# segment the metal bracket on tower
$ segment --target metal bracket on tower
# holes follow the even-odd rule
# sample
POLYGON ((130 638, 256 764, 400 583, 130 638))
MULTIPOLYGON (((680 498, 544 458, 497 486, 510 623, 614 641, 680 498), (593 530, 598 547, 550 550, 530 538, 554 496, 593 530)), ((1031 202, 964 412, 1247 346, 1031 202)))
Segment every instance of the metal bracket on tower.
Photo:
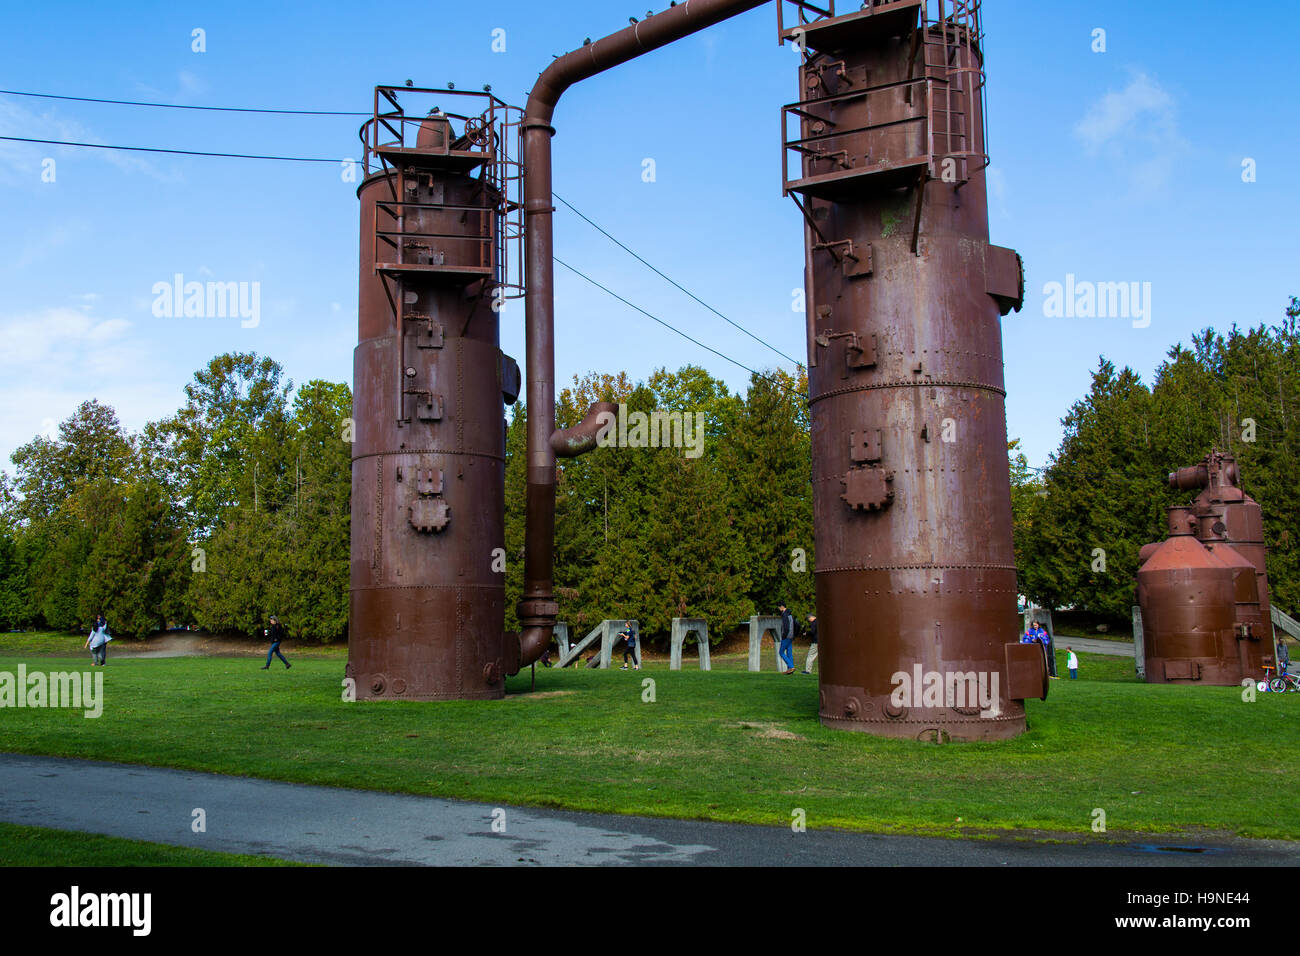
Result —
POLYGON ((846 339, 845 350, 845 366, 841 373, 841 378, 848 378, 848 371, 874 367, 877 363, 877 335, 860 336, 855 330, 847 332, 828 332, 818 335, 815 340, 817 346, 825 348, 829 347, 832 340, 842 338, 846 339))
POLYGON ((854 431, 850 433, 850 457, 855 463, 872 462, 880 462, 882 455, 882 429, 866 429, 861 431, 854 431))

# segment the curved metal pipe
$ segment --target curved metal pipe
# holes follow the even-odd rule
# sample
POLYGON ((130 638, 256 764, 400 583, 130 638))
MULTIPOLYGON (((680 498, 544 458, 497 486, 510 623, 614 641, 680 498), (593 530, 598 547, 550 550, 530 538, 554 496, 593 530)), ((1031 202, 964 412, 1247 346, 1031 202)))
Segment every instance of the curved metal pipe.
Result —
POLYGON ((530 664, 541 658, 551 641, 553 634, 553 625, 526 627, 518 634, 519 643, 520 661, 530 664))
POLYGON ((560 458, 572 458, 583 454, 597 447, 597 441, 603 430, 608 434, 608 429, 617 427, 618 405, 607 402, 596 402, 591 404, 586 415, 580 423, 570 428, 553 432, 549 442, 554 455, 560 458))
POLYGON ((743 12, 763 5, 768 0, 688 0, 660 13, 554 60, 539 77, 529 96, 521 131, 524 174, 525 256, 526 272, 527 468, 525 568, 524 592, 517 609, 521 627, 519 668, 539 660, 550 639, 559 608, 554 596, 555 451, 550 441, 555 430, 553 215, 551 121, 561 94, 573 84, 743 12))

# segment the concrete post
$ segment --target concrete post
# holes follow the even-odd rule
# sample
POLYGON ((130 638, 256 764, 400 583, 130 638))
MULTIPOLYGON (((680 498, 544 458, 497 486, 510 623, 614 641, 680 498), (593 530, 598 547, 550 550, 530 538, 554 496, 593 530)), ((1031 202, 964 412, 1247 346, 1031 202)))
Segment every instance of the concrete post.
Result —
POLYGON ((670 658, 670 670, 680 670, 683 644, 687 634, 695 634, 698 649, 701 670, 711 670, 707 622, 701 619, 674 618, 672 622, 670 658))
MULTIPOLYGON (((597 637, 603 633, 603 623, 594 628, 580 641, 576 644, 571 646, 560 659, 558 666, 562 668, 567 666, 581 654, 597 637)), ((566 627, 565 625, 567 638, 567 624, 566 627)))
POLYGON ((627 625, 631 625, 632 632, 636 639, 635 657, 638 665, 641 661, 642 654, 641 639, 638 622, 634 620, 606 620, 602 622, 601 649, 599 666, 606 669, 610 667, 613 646, 618 639, 618 635, 627 625))
MULTIPOLYGON (((749 620, 749 654, 748 669, 752 672, 757 672, 761 670, 761 652, 763 636, 770 630, 775 638, 779 639, 781 620, 779 616, 769 615, 753 615, 749 620)), ((774 639, 774 652, 775 664, 778 671, 782 670, 777 643, 774 639)))
POLYGON ((1136 672, 1139 679, 1145 681, 1145 662, 1143 625, 1140 606, 1132 605, 1132 627, 1134 639, 1135 665, 1136 672))

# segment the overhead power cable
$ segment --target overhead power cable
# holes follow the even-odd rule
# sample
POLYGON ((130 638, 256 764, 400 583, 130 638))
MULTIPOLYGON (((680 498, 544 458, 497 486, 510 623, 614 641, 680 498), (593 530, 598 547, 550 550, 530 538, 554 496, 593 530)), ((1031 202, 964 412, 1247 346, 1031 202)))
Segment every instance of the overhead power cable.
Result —
MULTIPOLYGON (((336 163, 341 160, 329 158, 234 153, 155 147, 128 146, 0 135, 0 140, 46 145, 179 155, 289 162, 336 163)), ((756 341, 802 369, 803 365, 721 313, 655 267, 588 217, 566 200, 556 194, 557 199, 578 216, 634 258, 695 301, 756 341)), ((598 288, 673 332, 724 360, 793 394, 802 395, 778 380, 765 375, 705 344, 624 298, 555 256, 556 262, 598 288)), ((202 109, 257 113, 298 113, 310 115, 371 115, 320 111, 269 110, 245 108, 184 106, 168 104, 61 96, 0 90, 11 95, 26 95, 68 100, 163 108, 202 109)))
POLYGON ((8 90, 0 90, 0 94, 57 100, 116 105, 187 110, 284 115, 305 115, 371 117, 371 113, 363 112, 274 109, 193 105, 71 96, 8 90))
MULTIPOLYGON (((373 114, 362 112, 257 108, 192 105, 40 93, 29 91, 0 90, 1 94, 67 101, 152 108, 260 114, 369 117, 373 114)), ((803 363, 785 353, 716 309, 654 266, 558 194, 554 194, 556 199, 591 226, 642 264, 703 307, 748 336, 799 368, 806 368, 803 363)), ((203 151, 137 147, 109 147, 98 144, 83 144, 55 141, 0 137, 27 142, 37 142, 52 145, 80 146, 185 155, 305 162, 337 162, 323 159, 223 153, 203 151)))
POLYGON ((594 279, 565 262, 558 257, 553 256, 555 263, 564 267, 597 288, 631 308, 698 346, 726 361, 801 398, 805 396, 776 379, 762 374, 756 370, 705 344, 673 326, 664 320, 631 302, 594 279))
POLYGON ((781 351, 763 339, 732 320, 665 274, 600 226, 562 197, 553 193, 554 198, 631 256, 699 304, 745 334, 798 367, 803 368, 804 364, 781 351))
POLYGON ((228 158, 313 163, 340 163, 339 159, 232 153, 153 147, 127 146, 8 136, 0 136, 0 140, 38 144, 114 150, 228 158))

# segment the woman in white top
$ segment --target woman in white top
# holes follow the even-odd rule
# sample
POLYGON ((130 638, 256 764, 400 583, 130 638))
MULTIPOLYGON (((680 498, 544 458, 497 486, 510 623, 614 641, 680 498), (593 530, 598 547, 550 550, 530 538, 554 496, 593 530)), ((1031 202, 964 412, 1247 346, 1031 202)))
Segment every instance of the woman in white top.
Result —
POLYGON ((106 662, 106 646, 109 639, 107 625, 104 615, 100 613, 97 617, 85 645, 92 650, 93 665, 105 666, 106 662))

